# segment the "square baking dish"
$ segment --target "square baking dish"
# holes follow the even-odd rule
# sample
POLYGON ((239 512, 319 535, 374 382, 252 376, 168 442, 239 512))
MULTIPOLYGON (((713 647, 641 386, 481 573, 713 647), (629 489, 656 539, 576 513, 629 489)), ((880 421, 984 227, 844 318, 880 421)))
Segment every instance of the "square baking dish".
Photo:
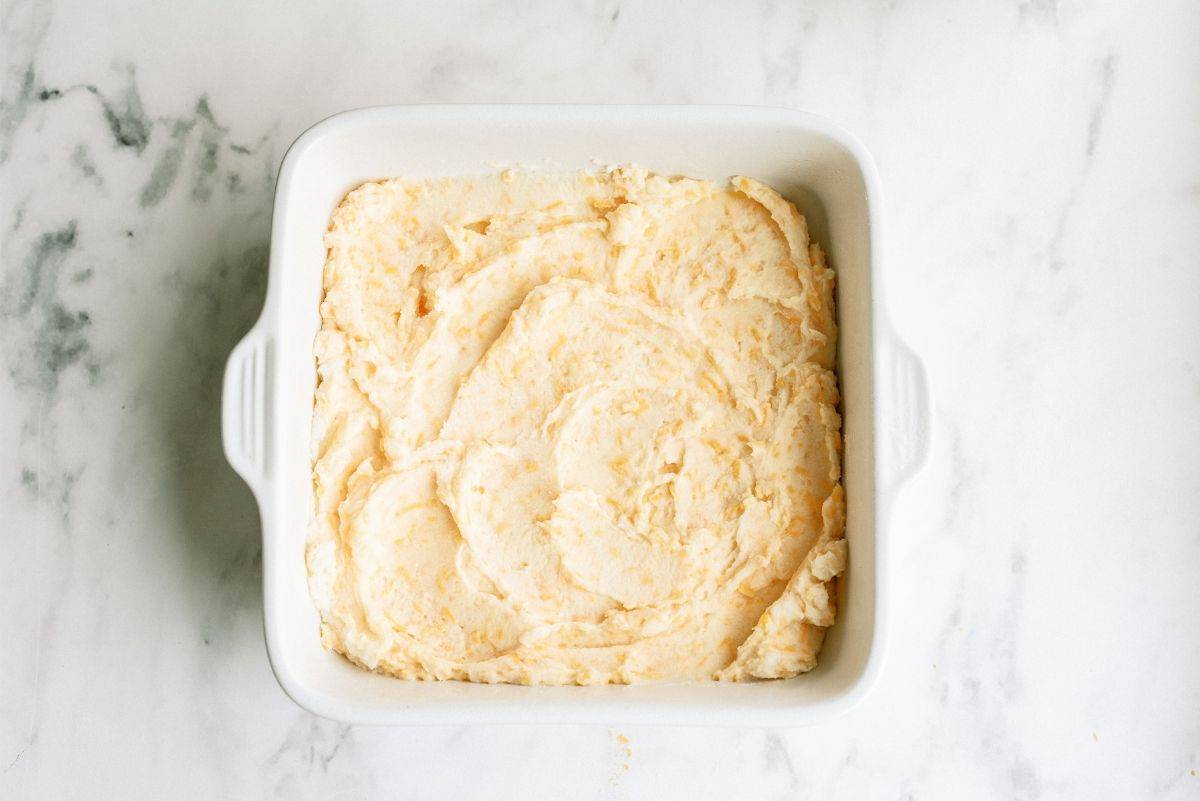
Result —
POLYGON ((824 119, 794 111, 751 107, 537 106, 395 106, 350 111, 329 118, 300 135, 283 160, 276 189, 267 294, 262 316, 230 355, 224 378, 222 420, 226 456, 256 496, 262 520, 265 636, 270 662, 282 687, 298 704, 319 715, 348 722, 386 724, 439 724, 527 722, 715 724, 780 726, 811 724, 847 708, 863 697, 881 670, 887 615, 889 509, 898 488, 923 457, 929 422, 928 395, 921 363, 894 336, 880 292, 881 204, 878 176, 860 143, 824 119), (325 233, 331 213, 349 190, 366 181, 390 177, 423 178, 490 173, 509 166, 566 171, 631 162, 655 171, 723 181, 740 173, 765 181, 797 205, 838 274, 839 371, 843 397, 849 569, 838 585, 839 612, 814 671, 792 679, 749 683, 689 683, 586 687, 533 687, 442 682, 409 682, 367 672, 321 647, 317 615, 308 591, 303 545, 312 508, 309 439, 316 375, 312 345, 319 323, 325 233))

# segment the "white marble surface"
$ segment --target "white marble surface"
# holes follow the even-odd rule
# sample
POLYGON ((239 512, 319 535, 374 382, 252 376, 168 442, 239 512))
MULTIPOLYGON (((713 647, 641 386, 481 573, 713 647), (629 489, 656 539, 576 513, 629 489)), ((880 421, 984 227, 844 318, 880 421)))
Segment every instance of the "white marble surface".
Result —
POLYGON ((517 4, 199 3, 6 0, 2 17, 0 423, 0 796, 7 798, 793 798, 1200 798, 1200 4, 1191 3, 912 1, 720 4, 550 3, 526 12, 517 4), (524 101, 773 103, 835 117, 862 137, 877 158, 887 193, 889 291, 898 327, 928 362, 938 409, 931 459, 898 505, 894 629, 885 676, 865 704, 825 727, 796 730, 537 728, 388 729, 346 727, 306 715, 278 690, 261 643, 258 525, 250 494, 225 464, 218 443, 218 381, 225 356, 260 308, 274 171, 287 145, 306 125, 343 108, 384 102, 524 101))

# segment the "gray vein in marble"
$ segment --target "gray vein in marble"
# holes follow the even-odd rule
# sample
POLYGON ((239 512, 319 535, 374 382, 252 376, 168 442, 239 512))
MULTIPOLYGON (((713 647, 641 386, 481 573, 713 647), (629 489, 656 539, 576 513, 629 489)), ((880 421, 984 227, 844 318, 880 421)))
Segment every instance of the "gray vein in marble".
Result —
POLYGON ((1093 105, 1088 120, 1083 161, 1060 208, 1052 236, 1046 250, 1046 260, 1051 272, 1061 271, 1065 265, 1060 255, 1061 246, 1067 231, 1069 222, 1078 203, 1079 195, 1092 168, 1095 155, 1100 142, 1104 123, 1109 108, 1116 78, 1117 58, 1116 53, 1110 52, 1099 62, 1099 96, 1093 105))
POLYGON ((988 460, 967 456, 975 452, 958 427, 946 420, 939 426, 947 472, 943 521, 936 531, 960 533, 959 549, 962 554, 1002 551, 1007 569, 1002 577, 997 577, 996 596, 1000 603, 981 607, 970 590, 972 573, 958 575, 946 605, 947 610, 931 645, 932 666, 930 689, 942 716, 964 716, 975 721, 976 738, 971 744, 981 759, 993 757, 1007 766, 1005 775, 996 777, 1012 798, 1035 799, 1042 793, 1042 782, 1036 766, 1028 757, 1002 711, 1020 702, 1022 686, 1018 660, 1024 631, 1021 625, 1028 574, 1028 556, 1022 544, 1024 525, 1018 517, 1011 520, 1012 542, 997 548, 972 539, 977 511, 988 499, 988 460))
MULTIPOLYGON (((70 540, 72 532, 72 496, 84 471, 83 467, 61 470, 57 476, 43 462, 59 463, 54 435, 55 423, 41 407, 35 429, 44 446, 46 459, 39 458, 38 468, 21 468, 21 484, 30 495, 36 508, 40 511, 49 508, 57 512, 50 517, 56 524, 58 537, 51 544, 59 569, 49 588, 39 583, 36 588, 45 597, 65 598, 69 591, 69 579, 74 556, 70 540)), ((34 672, 33 685, 29 692, 33 699, 26 737, 3 772, 8 774, 37 743, 42 725, 41 713, 47 686, 43 663, 53 664, 43 652, 51 649, 52 636, 58 622, 59 608, 57 604, 46 604, 42 610, 33 655, 34 672)), ((43 533, 36 527, 31 533, 36 553, 43 533)), ((28 420, 22 434, 31 430, 28 420)))
POLYGON ((71 157, 71 162, 73 166, 77 168, 83 178, 95 183, 99 187, 103 187, 103 178, 99 175, 97 166, 93 160, 86 144, 81 142, 72 152, 71 157))
POLYGON ((125 87, 116 98, 110 98, 94 84, 79 84, 61 88, 41 86, 37 89, 38 81, 34 65, 31 61, 24 69, 19 90, 15 98, 0 99, 0 165, 7 161, 12 139, 34 105, 58 102, 77 92, 85 92, 98 100, 102 115, 117 148, 130 148, 139 156, 149 144, 153 123, 146 115, 137 88, 133 66, 127 67, 128 79, 125 87))
POLYGON ((42 288, 48 267, 56 274, 62 255, 76 247, 77 225, 73 219, 59 230, 47 232, 41 236, 25 262, 24 268, 18 275, 21 286, 17 288, 6 280, 3 294, 4 302, 3 307, 7 315, 25 316, 31 311, 42 292, 42 288))
MULTIPOLYGON (((942 624, 933 644, 933 655, 935 659, 931 676, 931 686, 939 703, 943 708, 949 703, 951 688, 949 674, 945 669, 945 657, 955 652, 955 640, 961 635, 965 581, 961 576, 956 583, 950 611, 942 624)), ((976 684, 970 696, 977 695, 978 685, 976 684)))
POLYGON ((1088 121, 1085 155, 1089 161, 1094 154, 1099 142, 1103 124, 1109 109, 1115 78, 1115 73, 1117 58, 1115 53, 1108 53, 1100 64, 1100 95, 1093 108, 1088 121))
POLYGON ((1013 799, 1036 799, 1041 793, 1041 781, 1036 767, 1024 752, 1020 741, 1013 734, 1003 711, 1017 701, 1020 689, 1016 669, 1018 622, 1023 603, 1024 569, 1022 558, 1017 550, 1009 565, 1012 577, 998 622, 991 619, 993 610, 968 604, 965 576, 958 579, 950 612, 935 641, 934 652, 935 661, 932 685, 943 715, 965 715, 976 719, 976 740, 972 744, 981 757, 998 758, 1009 766, 1004 782, 1013 799))
MULTIPOLYGON (((199 128, 200 134, 197 154, 195 158, 195 176, 191 194, 192 200, 203 203, 211 197, 219 160, 220 146, 229 129, 218 124, 210 108, 206 97, 202 97, 197 101, 192 114, 188 117, 171 120, 170 144, 163 150, 141 192, 138 203, 144 209, 158 205, 170 191, 176 181, 192 131, 199 128)), ((233 190, 240 181, 240 176, 230 172, 227 185, 233 190)), ((250 148, 240 148, 237 152, 252 153, 250 148)))
POLYGON ((500 56, 486 51, 465 51, 461 45, 451 44, 439 49, 420 86, 420 95, 424 97, 442 97, 459 98, 472 82, 470 76, 482 71, 493 72, 500 70, 500 56))
POLYGON ((192 198, 199 202, 206 202, 212 194, 215 175, 219 166, 219 152, 222 139, 229 131, 218 126, 209 108, 207 98, 202 97, 197 104, 195 113, 201 128, 199 150, 196 161, 196 176, 192 191, 192 198))
MULTIPOLYGON (((16 96, 8 97, 6 88, 4 95, 0 97, 0 165, 6 163, 10 154, 13 135, 25 118, 35 98, 34 85, 36 80, 33 68, 33 60, 47 34, 52 18, 52 11, 48 4, 28 0, 9 4, 0 17, 0 43, 8 54, 8 65, 22 65, 9 71, 18 79, 16 96)), ((2 86, 7 87, 10 82, 4 81, 2 86)))
POLYGON ((767 731, 763 753, 766 772, 782 772, 787 776, 788 782, 787 790, 782 797, 787 798, 794 798, 801 788, 802 783, 784 737, 779 731, 767 731))
POLYGON ((877 125, 878 108, 882 105, 880 101, 880 88, 884 78, 884 44, 888 26, 892 24, 892 16, 898 5, 897 0, 888 0, 880 7, 879 12, 870 16, 869 24, 873 37, 872 45, 864 56, 867 67, 864 73, 863 97, 867 108, 871 110, 869 128, 877 125))
POLYGON ((930 528, 930 536, 937 536, 937 532, 954 531, 965 522, 963 518, 969 516, 973 507, 961 501, 972 484, 979 480, 986 480, 987 464, 979 460, 969 461, 967 448, 964 444, 962 433, 949 416, 944 416, 938 423, 937 441, 945 443, 943 451, 947 464, 944 502, 941 504, 940 525, 930 528))
POLYGON ((57 389, 61 375, 72 366, 83 363, 92 381, 97 378, 100 366, 87 335, 92 319, 88 310, 68 309, 60 293, 60 276, 67 254, 77 246, 77 224, 73 219, 59 229, 46 232, 38 238, 20 270, 7 273, 2 293, 4 317, 9 321, 23 324, 9 341, 26 339, 25 346, 11 349, 8 358, 9 375, 19 384, 32 387, 51 396, 57 389))
POLYGON ((264 762, 268 774, 273 774, 273 795, 286 798, 291 787, 297 781, 302 782, 313 776, 327 773, 335 760, 349 749, 353 738, 353 729, 349 725, 336 723, 302 713, 279 746, 264 762))
POLYGON ((1022 23, 1039 22, 1057 26, 1059 17, 1058 0, 1021 0, 1017 4, 1018 20, 1022 23))
POLYGON ((764 48, 762 56, 766 87, 766 97, 770 100, 783 97, 789 102, 795 102, 794 96, 800 82, 801 74, 802 49, 797 43, 787 45, 777 56, 764 48))
POLYGON ((124 89, 117 98, 109 99, 93 85, 87 85, 85 89, 97 97, 101 105, 104 117, 114 141, 120 147, 132 148, 139 155, 144 151, 150 140, 152 124, 145 112, 136 82, 135 67, 127 66, 128 80, 124 89))
POLYGON ((11 141, 14 133, 21 124, 26 116, 33 97, 33 89, 35 77, 31 66, 24 70, 21 76, 19 88, 15 97, 8 97, 0 98, 0 164, 4 164, 8 159, 11 148, 11 141))
POLYGON ((1010 773, 1011 785, 1014 799, 1035 799, 1041 796, 1041 784, 1036 770, 1032 762, 1023 756, 1018 756, 1013 759, 1010 773))
POLYGON ((817 10, 806 5, 788 4, 783 7, 789 13, 780 19, 780 8, 774 3, 764 4, 759 36, 766 42, 772 41, 779 31, 787 31, 786 36, 780 46, 764 46, 757 48, 764 82, 763 102, 787 106, 798 106, 802 102, 798 94, 801 81, 805 41, 817 28, 818 19, 817 10))
POLYGON ((51 496, 54 505, 58 510, 59 519, 64 525, 64 531, 69 534, 70 530, 71 503, 73 494, 77 485, 84 473, 84 467, 63 471, 59 476, 45 476, 34 468, 26 467, 21 470, 21 483, 36 502, 48 496, 47 489, 53 489, 51 496))
POLYGON ((12 137, 25 119, 32 105, 58 102, 77 92, 85 92, 97 99, 104 120, 116 147, 127 148, 139 155, 148 147, 154 123, 146 114, 137 85, 135 67, 127 65, 125 86, 112 98, 93 84, 78 84, 60 88, 39 85, 35 64, 32 59, 23 69, 19 91, 15 98, 0 100, 0 132, 3 136, 3 148, 0 152, 0 164, 7 159, 12 137))
POLYGON ((187 120, 176 120, 170 134, 170 144, 161 153, 139 195, 139 206, 144 209, 157 205, 167 194, 174 183, 182 161, 184 148, 192 126, 187 120))
POLYGON ((1022 631, 1019 618, 1024 606, 1024 601, 1027 566, 1027 556, 1020 544, 1021 538, 1017 536, 1010 550, 1009 563, 1009 586, 998 632, 1003 638, 1003 644, 1000 649, 1004 673, 998 677, 998 685, 1006 702, 1013 702, 1021 690, 1020 677, 1017 670, 1017 650, 1021 639, 1022 631))

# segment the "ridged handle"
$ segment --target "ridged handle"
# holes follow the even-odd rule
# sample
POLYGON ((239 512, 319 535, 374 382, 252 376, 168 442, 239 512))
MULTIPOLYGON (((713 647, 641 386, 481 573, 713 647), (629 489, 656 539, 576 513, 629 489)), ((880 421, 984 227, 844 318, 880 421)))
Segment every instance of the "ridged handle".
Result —
POLYGON ((893 489, 908 479, 920 467, 928 453, 932 415, 931 398, 926 374, 922 361, 896 337, 883 339, 886 343, 877 357, 877 440, 880 444, 877 457, 881 462, 880 476, 885 490, 893 489))
POLYGON ((253 489, 257 489, 266 474, 267 409, 269 396, 267 383, 269 378, 268 362, 270 354, 268 340, 253 329, 234 348, 227 363, 224 375, 222 401, 222 422, 223 444, 227 459, 234 468, 253 489))

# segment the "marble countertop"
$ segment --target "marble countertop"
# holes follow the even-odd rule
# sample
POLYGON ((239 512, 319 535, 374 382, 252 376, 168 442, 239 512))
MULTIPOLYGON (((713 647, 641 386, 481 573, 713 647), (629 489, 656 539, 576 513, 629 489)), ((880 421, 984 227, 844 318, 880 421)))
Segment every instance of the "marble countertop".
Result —
POLYGON ((611 1, 529 4, 163 3, 8 0, 2 12, 0 376, 0 504, 5 557, 0 568, 0 796, 7 798, 648 798, 1193 799, 1200 796, 1200 5, 1084 2, 1061 0, 651 4, 611 1), (864 704, 825 726, 794 730, 538 727, 394 729, 344 726, 307 715, 279 691, 262 648, 259 527, 251 495, 225 463, 218 440, 219 379, 227 353, 261 308, 274 173, 289 142, 310 123, 350 106, 434 101, 537 101, 767 104, 802 108, 835 118, 860 136, 877 158, 886 192, 888 291, 898 329, 927 362, 937 406, 931 457, 896 508, 892 636, 884 677, 864 704))

